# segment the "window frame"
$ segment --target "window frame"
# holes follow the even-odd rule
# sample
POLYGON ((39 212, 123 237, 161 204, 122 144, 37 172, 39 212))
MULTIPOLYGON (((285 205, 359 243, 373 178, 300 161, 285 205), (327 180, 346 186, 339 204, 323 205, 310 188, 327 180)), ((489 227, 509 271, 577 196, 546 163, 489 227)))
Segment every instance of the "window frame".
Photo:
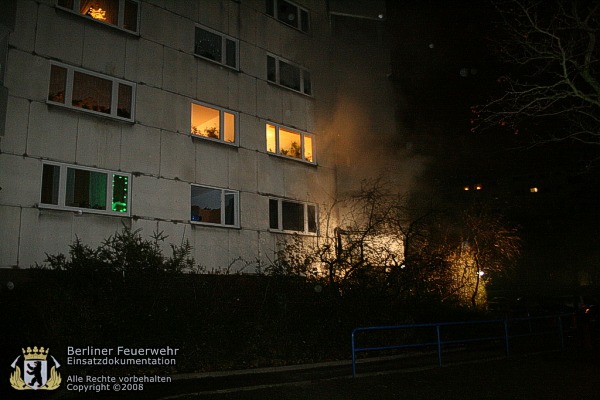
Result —
POLYGON ((102 117, 133 123, 135 122, 135 115, 136 91, 137 87, 136 83, 113 77, 81 68, 57 62, 51 61, 49 70, 48 91, 46 98, 46 103, 57 106, 102 117), (78 107, 72 105, 74 86, 74 77, 76 72, 86 75, 110 81, 112 83, 111 90, 111 110, 110 114, 95 110, 78 107), (64 98, 64 102, 54 101, 49 99, 51 87, 51 72, 53 66, 66 69, 65 89, 64 98), (129 86, 131 90, 130 118, 118 116, 119 93, 119 85, 129 86))
POLYGON ((276 197, 269 197, 269 231, 278 233, 295 234, 299 234, 313 236, 317 236, 319 231, 318 217, 319 213, 317 205, 313 203, 276 197), (283 202, 302 206, 303 210, 303 219, 304 225, 302 231, 284 229, 283 212, 283 202), (271 227, 271 202, 277 202, 277 228, 271 227), (315 227, 314 231, 311 231, 309 217, 309 207, 314 207, 314 220, 313 222, 315 227))
POLYGON ((189 133, 192 137, 232 146, 239 147, 239 112, 234 111, 221 107, 198 101, 191 101, 190 110, 190 126, 189 133), (221 127, 219 134, 219 138, 212 138, 208 136, 204 136, 193 132, 193 126, 192 122, 194 105, 196 105, 211 109, 219 112, 219 125, 222 127, 225 125, 225 113, 232 114, 234 117, 234 130, 235 140, 231 142, 225 140, 225 132, 221 127))
POLYGON ((95 168, 63 163, 42 161, 40 194, 38 208, 68 211, 80 213, 86 213, 125 217, 131 217, 131 200, 132 174, 119 171, 95 168), (92 208, 67 206, 67 192, 68 170, 70 169, 92 172, 102 173, 107 175, 106 184, 106 209, 102 210, 92 208), (44 166, 48 165, 59 168, 57 204, 47 203, 42 203, 42 198, 44 166), (126 177, 128 180, 126 200, 127 198, 127 209, 125 212, 113 211, 112 206, 114 193, 113 186, 114 175, 126 177))
POLYGON ((73 4, 72 8, 60 5, 59 0, 55 0, 55 4, 56 8, 60 9, 79 16, 96 22, 102 25, 114 28, 127 33, 139 36, 140 32, 141 8, 141 2, 138 0, 117 0, 119 3, 119 9, 117 19, 117 24, 108 23, 98 19, 93 18, 79 12, 81 2, 78 0, 72 0, 73 4), (127 1, 137 4, 136 27, 135 31, 128 29, 124 27, 124 17, 125 5, 127 1))
POLYGON ((309 97, 313 97, 313 91, 310 71, 305 67, 291 61, 278 56, 271 53, 267 53, 267 81, 270 83, 309 97), (281 63, 289 65, 298 69, 299 71, 299 80, 300 88, 299 90, 281 83, 281 63), (275 61, 275 80, 270 79, 269 68, 269 57, 275 61))
POLYGON ((311 30, 311 19, 309 10, 295 2, 287 0, 266 0, 266 14, 282 23, 283 24, 303 33, 308 34, 311 30), (280 18, 278 14, 279 4, 282 3, 287 3, 297 8, 296 17, 298 21, 298 27, 288 23, 284 20, 280 18), (307 18, 306 25, 306 30, 302 29, 303 23, 302 10, 306 13, 307 18))
POLYGON ((194 33, 194 48, 193 52, 194 56, 199 58, 225 67, 239 72, 240 54, 239 43, 239 39, 236 38, 213 29, 201 24, 195 24, 194 33), (221 37, 222 40, 221 45, 221 60, 219 61, 206 57, 196 53, 196 32, 197 28, 203 30, 221 37), (235 43, 235 66, 227 65, 227 39, 235 43))
POLYGON ((317 165, 316 154, 316 142, 314 134, 269 122, 265 122, 265 134, 266 150, 268 154, 278 156, 283 158, 297 161, 312 165, 317 165), (282 130, 301 135, 301 158, 291 156, 281 153, 280 138, 282 130), (274 127, 275 131, 275 143, 276 151, 270 151, 267 136, 268 125, 274 127), (306 148, 306 139, 308 136, 311 140, 312 152, 312 160, 307 159, 306 148))
POLYGON ((193 225, 207 226, 236 229, 240 229, 240 191, 235 190, 194 183, 190 185, 190 217, 189 222, 193 225), (221 213, 221 222, 217 223, 201 221, 196 221, 192 219, 192 192, 194 187, 213 190, 220 191, 220 204, 222 212, 221 213), (234 224, 226 224, 226 217, 225 213, 226 205, 225 199, 227 194, 233 194, 235 203, 234 206, 234 224))

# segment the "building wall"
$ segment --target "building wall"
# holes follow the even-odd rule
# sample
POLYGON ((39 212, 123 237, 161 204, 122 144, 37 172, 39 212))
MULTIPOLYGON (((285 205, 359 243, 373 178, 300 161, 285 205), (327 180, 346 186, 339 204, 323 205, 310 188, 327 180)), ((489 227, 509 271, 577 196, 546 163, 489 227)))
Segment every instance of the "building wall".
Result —
MULTIPOLYGON (((311 31, 307 34, 292 28, 265 14, 265 1, 257 0, 240 1, 150 0, 140 2, 139 36, 57 8, 53 0, 17 0, 15 29, 10 36, 5 85, 8 89, 6 128, 0 140, 0 267, 26 267, 43 261, 46 253, 68 252, 68 245, 77 237, 94 247, 125 224, 147 236, 158 230, 169 236, 165 246, 187 239, 193 244, 196 261, 210 269, 227 267, 234 259, 271 261, 279 239, 289 235, 269 231, 269 196, 311 203, 323 208, 338 196, 338 179, 360 166, 348 156, 357 135, 367 147, 367 131, 394 130, 391 98, 374 101, 371 83, 381 81, 378 89, 389 90, 384 78, 388 68, 387 57, 378 51, 381 72, 358 84, 352 73, 362 75, 360 67, 372 71, 372 61, 357 63, 362 53, 340 46, 331 36, 326 2, 315 0, 295 1, 310 12, 311 31), (131 204, 129 217, 40 208, 43 160, 133 174, 130 183, 131 204), (133 124, 47 104, 51 60, 136 83, 133 124), (239 191, 240 228, 206 226, 190 222, 190 193, 192 183, 239 191), (197 101, 239 113, 239 147, 210 141, 190 135, 191 101, 197 101), (269 122, 315 135, 317 165, 268 154, 265 143, 265 124, 269 122), (239 39, 239 72, 211 62, 194 55, 195 23, 239 39), (310 70, 313 92, 311 97, 267 82, 267 53, 282 57, 310 70), (353 124, 353 118, 362 119, 361 115, 376 119, 377 124, 353 124), (371 116, 369 102, 382 116, 371 116)), ((343 190, 347 190, 353 179, 345 178, 343 190)))

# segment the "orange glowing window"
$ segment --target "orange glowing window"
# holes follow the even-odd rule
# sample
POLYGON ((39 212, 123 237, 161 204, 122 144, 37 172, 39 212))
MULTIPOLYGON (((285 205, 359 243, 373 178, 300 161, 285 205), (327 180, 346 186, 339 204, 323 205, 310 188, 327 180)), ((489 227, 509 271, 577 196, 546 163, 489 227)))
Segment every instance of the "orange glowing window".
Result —
POLYGON ((206 138, 233 144, 237 143, 237 114, 226 110, 198 103, 192 103, 191 108, 191 134, 206 138))
POLYGON ((531 193, 537 193, 539 192, 539 188, 535 187, 531 187, 530 190, 531 193))
POLYGON ((266 124, 266 136, 267 152, 304 161, 311 163, 315 163, 314 156, 314 136, 305 132, 297 131, 282 127, 270 124, 266 124))
POLYGON ((139 4, 139 0, 57 0, 57 6, 106 24, 114 26, 134 33, 138 33, 139 4))

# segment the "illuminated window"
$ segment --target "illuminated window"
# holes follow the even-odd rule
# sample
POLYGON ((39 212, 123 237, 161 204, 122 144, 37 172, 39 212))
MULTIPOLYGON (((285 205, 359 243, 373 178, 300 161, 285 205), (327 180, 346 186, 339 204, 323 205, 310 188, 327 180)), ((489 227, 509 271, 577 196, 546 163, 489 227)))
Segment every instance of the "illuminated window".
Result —
POLYGON ((118 215, 129 215, 130 201, 129 188, 130 174, 55 163, 44 163, 42 170, 42 181, 40 207, 118 215))
POLYGON ((531 187, 530 189, 530 193, 537 193, 539 192, 539 188, 535 187, 531 187))
POLYGON ((195 223, 226 226, 229 227, 239 227, 239 192, 230 190, 196 185, 191 185, 191 221, 195 223))
POLYGON ((91 113, 133 122, 133 104, 135 93, 135 84, 130 82, 87 71, 63 64, 51 63, 49 89, 47 101, 50 104, 58 105, 91 113))
POLYGON ((139 0, 57 0, 56 4, 59 7, 89 18, 102 23, 135 33, 138 33, 139 8, 139 0))
POLYGON ((267 151, 271 153, 297 159, 314 164, 316 163, 314 157, 314 140, 313 135, 304 132, 296 131, 286 128, 277 126, 270 124, 266 124, 266 137, 267 151))
POLYGON ((237 144, 237 124, 238 114, 224 109, 197 103, 192 103, 191 108, 191 134, 201 137, 227 143, 237 144))
POLYGON ((317 210, 316 206, 308 203, 298 202, 271 198, 269 201, 269 219, 270 229, 279 231, 300 232, 300 233, 313 234, 317 232, 317 210))
POLYGON ((267 55, 267 80, 295 91, 308 95, 312 94, 310 75, 307 70, 299 66, 293 64, 287 61, 271 55, 267 55))
POLYGON ((197 25, 195 29, 195 48, 194 53, 200 57, 232 68, 238 70, 238 49, 239 41, 234 38, 205 27, 197 25))
POLYGON ((286 24, 304 32, 308 32, 310 19, 308 10, 307 10, 292 2, 285 0, 266 0, 266 13, 271 16, 286 24))

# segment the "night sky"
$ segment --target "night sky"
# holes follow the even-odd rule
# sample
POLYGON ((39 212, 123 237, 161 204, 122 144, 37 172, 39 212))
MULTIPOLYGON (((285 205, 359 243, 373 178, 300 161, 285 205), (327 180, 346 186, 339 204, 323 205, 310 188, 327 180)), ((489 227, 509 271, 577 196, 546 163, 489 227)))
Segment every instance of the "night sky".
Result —
POLYGON ((399 98, 400 143, 413 151, 430 156, 431 162, 424 178, 442 202, 453 202, 475 194, 493 202, 521 228, 523 240, 522 281, 515 285, 523 288, 533 285, 548 288, 553 286, 548 279, 556 276, 557 286, 574 287, 580 284, 580 270, 591 271, 591 280, 598 284, 600 264, 600 220, 598 205, 600 181, 597 149, 568 142, 531 147, 531 138, 506 131, 472 132, 470 107, 484 103, 502 90, 497 81, 500 76, 510 71, 510 67, 499 60, 493 43, 500 33, 499 26, 491 22, 497 17, 488 2, 483 0, 441 1, 404 1, 388 0, 388 40, 392 50, 393 78, 399 98), (477 194, 461 192, 465 185, 483 184, 483 190, 477 194), (539 193, 530 193, 531 187, 539 187, 539 193))

